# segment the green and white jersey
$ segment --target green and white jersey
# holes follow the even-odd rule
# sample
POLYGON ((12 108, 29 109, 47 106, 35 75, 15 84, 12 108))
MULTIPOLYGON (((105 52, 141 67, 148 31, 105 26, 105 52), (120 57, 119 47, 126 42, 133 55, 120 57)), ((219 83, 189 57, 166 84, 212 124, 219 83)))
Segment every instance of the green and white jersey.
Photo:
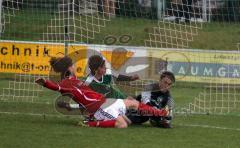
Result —
POLYGON ((108 85, 112 83, 112 75, 107 74, 102 76, 103 77, 99 80, 97 79, 92 75, 90 74, 87 78, 85 82, 86 85, 90 85, 92 83, 96 83, 106 85, 108 85))
POLYGON ((90 86, 93 90, 97 92, 105 95, 107 97, 105 98, 110 98, 123 99, 127 97, 126 95, 113 85, 113 77, 117 78, 119 76, 117 75, 113 75, 107 74, 102 76, 102 78, 98 80, 94 76, 90 74, 87 78, 85 82, 85 84, 90 86))

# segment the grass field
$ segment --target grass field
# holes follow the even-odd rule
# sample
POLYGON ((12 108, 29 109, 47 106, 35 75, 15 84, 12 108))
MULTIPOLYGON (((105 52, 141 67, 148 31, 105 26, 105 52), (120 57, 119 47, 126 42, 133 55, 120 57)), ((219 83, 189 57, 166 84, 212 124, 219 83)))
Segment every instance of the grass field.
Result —
POLYGON ((1 139, 0 147, 6 148, 7 147, 62 147, 66 148, 71 147, 71 148, 84 147, 88 148, 97 147, 106 148, 117 147, 121 148, 126 147, 142 148, 149 147, 153 148, 158 147, 181 148, 190 148, 194 147, 203 148, 238 148, 240 144, 239 140, 240 132, 239 117, 233 116, 199 116, 176 116, 173 125, 174 129, 163 129, 151 127, 147 124, 139 126, 132 126, 126 129, 106 129, 96 128, 78 127, 76 125, 79 120, 75 118, 57 117, 30 116, 26 115, 14 115, 0 114, 0 124, 1 130, 0 141, 1 139))
MULTIPOLYGON (((117 147, 132 148, 146 147, 189 148, 236 148, 240 147, 239 137, 240 137, 240 111, 238 108, 236 113, 225 115, 204 115, 176 114, 173 123, 173 129, 163 129, 152 127, 147 123, 143 125, 131 126, 126 129, 108 129, 80 127, 76 126, 79 120, 82 120, 81 116, 64 116, 57 112, 54 106, 54 102, 59 95, 54 92, 48 91, 45 89, 35 99, 29 99, 22 97, 18 98, 8 97, 0 97, 0 148, 23 147, 51 147, 76 148, 74 147, 87 148, 97 147, 108 148, 117 147)), ((41 11, 39 9, 37 15, 28 9, 24 11, 16 11, 15 15, 10 17, 10 23, 5 26, 5 31, 0 39, 9 40, 42 41, 43 35, 47 30, 47 26, 51 24, 51 20, 54 16, 53 13, 49 13, 45 10, 41 11)), ((239 35, 240 31, 240 25, 236 23, 226 23, 212 22, 210 23, 203 23, 202 29, 198 29, 198 35, 194 36, 194 40, 189 44, 189 48, 202 49, 233 50, 237 50, 237 45, 240 41, 239 35)), ((132 36, 134 40, 124 45, 145 46, 144 41, 148 36, 147 32, 158 25, 158 20, 152 20, 139 18, 113 17, 110 21, 106 21, 106 26, 101 28, 101 32, 96 34, 95 39, 87 41, 88 43, 97 44, 103 44, 104 36, 111 35, 118 37, 126 33, 132 36)), ((172 94, 175 100, 176 108, 180 109, 188 106, 194 99, 197 96, 203 91, 203 84, 182 84, 177 82, 175 86, 172 90, 172 94)), ((9 81, 13 80, 13 74, 0 74, 0 95, 2 92, 2 88, 7 88, 9 81)), ((11 95, 15 91, 9 90, 11 95)), ((121 45, 118 41, 115 45, 121 45)))
MULTIPOLYGON (((204 115, 176 114, 173 124, 173 129, 164 129, 153 127, 148 124, 131 126, 126 129, 105 129, 81 127, 77 126, 78 121, 82 120, 81 116, 64 116, 56 112, 53 104, 58 95, 56 93, 44 90, 35 101, 28 103, 23 100, 16 100, 12 102, 1 101, 0 104, 0 142, 1 140, 0 147, 4 148, 9 147, 72 147, 90 147, 88 148, 97 147, 101 148, 110 147, 160 147, 181 148, 179 147, 190 148, 194 147, 209 148, 235 148, 239 147, 240 143, 238 139, 240 135, 240 124, 238 124, 240 120, 239 116, 235 115, 227 115, 223 116, 217 115, 204 115)), ((180 84, 175 86, 172 91, 177 107, 184 107, 202 90, 198 87, 183 87, 180 84)), ((1 88, 6 87, 8 81, 3 78, 1 80, 1 88)))

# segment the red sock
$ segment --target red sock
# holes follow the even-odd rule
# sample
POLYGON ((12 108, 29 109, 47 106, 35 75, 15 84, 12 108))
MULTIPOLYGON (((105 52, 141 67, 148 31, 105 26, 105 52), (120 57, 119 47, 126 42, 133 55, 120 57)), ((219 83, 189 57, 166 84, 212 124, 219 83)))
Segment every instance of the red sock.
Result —
POLYGON ((167 116, 168 112, 165 110, 161 109, 157 109, 145 104, 141 103, 139 103, 138 111, 139 111, 141 115, 154 116, 167 116))
POLYGON ((115 127, 116 120, 108 120, 106 121, 89 121, 87 124, 91 127, 101 127, 106 128, 111 127, 115 127))

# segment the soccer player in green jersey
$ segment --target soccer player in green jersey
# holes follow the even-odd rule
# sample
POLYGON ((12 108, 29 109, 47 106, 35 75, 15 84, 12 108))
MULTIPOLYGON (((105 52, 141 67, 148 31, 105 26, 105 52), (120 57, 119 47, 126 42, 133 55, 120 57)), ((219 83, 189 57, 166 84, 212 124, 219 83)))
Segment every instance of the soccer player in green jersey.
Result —
POLYGON ((107 72, 106 64, 104 58, 98 55, 94 55, 89 58, 89 60, 88 64, 90 71, 90 73, 85 82, 85 84, 90 86, 91 88, 100 93, 104 94, 108 97, 113 98, 120 98, 122 99, 126 97, 126 95, 117 88, 112 85, 113 84, 113 80, 120 81, 134 81, 139 79, 139 76, 137 75, 129 76, 118 74, 114 71, 111 71, 111 74, 107 74, 106 72, 107 72))
MULTIPOLYGON (((107 70, 105 61, 103 57, 99 55, 94 55, 90 57, 88 61, 88 66, 90 70, 90 74, 85 78, 84 85, 86 85, 88 86, 95 91, 104 95, 105 95, 106 98, 112 98, 123 99, 127 97, 127 95, 126 95, 117 88, 112 85, 113 81, 113 79, 116 79, 116 81, 134 81, 139 79, 139 76, 137 75, 129 76, 118 74, 117 74, 114 72, 111 73, 113 74, 106 74, 106 72, 107 70)), ((69 109, 67 110, 78 109, 80 105, 76 104, 70 104, 66 102, 58 102, 58 105, 59 107, 69 109)))

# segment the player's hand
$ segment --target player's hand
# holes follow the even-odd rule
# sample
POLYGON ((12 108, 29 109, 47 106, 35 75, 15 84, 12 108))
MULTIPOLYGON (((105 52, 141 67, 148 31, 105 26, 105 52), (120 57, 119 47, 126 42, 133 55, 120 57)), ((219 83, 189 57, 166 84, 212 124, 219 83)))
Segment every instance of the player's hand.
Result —
POLYGON ((35 83, 40 84, 38 85, 44 86, 45 82, 45 79, 41 78, 39 78, 35 80, 35 83))
POLYGON ((134 81, 140 79, 138 75, 136 74, 132 76, 131 75, 131 80, 134 81))
POLYGON ((164 108, 163 109, 167 112, 167 116, 165 117, 170 117, 171 115, 171 111, 172 113, 171 109, 169 109, 168 105, 164 108))

